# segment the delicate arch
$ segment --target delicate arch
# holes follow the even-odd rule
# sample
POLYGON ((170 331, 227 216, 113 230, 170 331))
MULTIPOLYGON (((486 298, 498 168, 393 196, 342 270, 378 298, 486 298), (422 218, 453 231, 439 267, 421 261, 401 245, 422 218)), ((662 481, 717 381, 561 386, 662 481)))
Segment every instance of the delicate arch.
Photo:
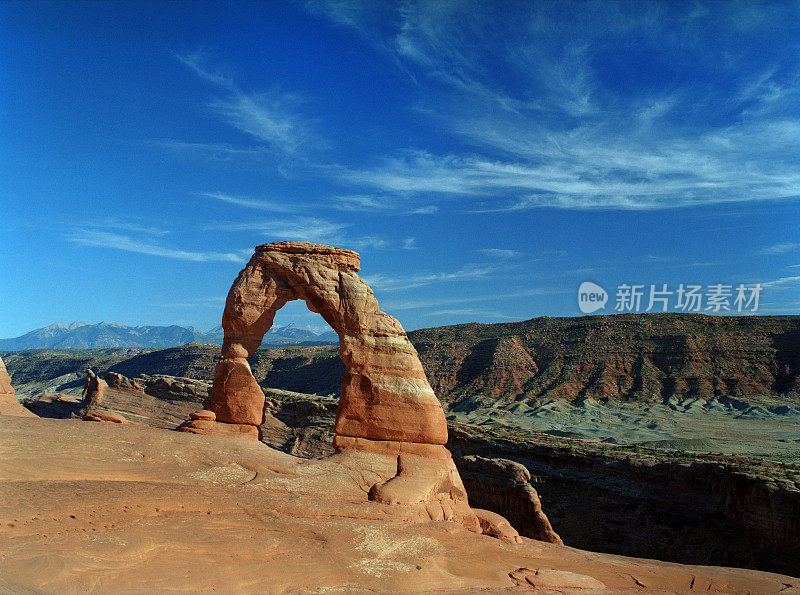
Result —
POLYGON ((210 407, 220 422, 255 425, 263 423, 264 395, 253 377, 246 359, 252 355, 273 323, 275 313, 289 301, 301 298, 312 312, 319 313, 339 335, 341 358, 345 365, 335 429, 336 436, 442 445, 447 442, 447 428, 443 410, 427 379, 416 352, 398 321, 380 310, 372 289, 359 277, 360 257, 353 251, 305 242, 277 242, 258 246, 253 256, 234 282, 228 294, 222 324, 224 330, 223 359, 216 367, 210 407))

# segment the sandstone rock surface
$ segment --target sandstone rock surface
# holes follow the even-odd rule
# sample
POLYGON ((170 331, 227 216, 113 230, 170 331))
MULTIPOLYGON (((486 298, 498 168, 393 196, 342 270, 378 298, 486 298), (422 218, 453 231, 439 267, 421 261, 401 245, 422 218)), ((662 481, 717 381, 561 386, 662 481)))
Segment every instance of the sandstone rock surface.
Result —
POLYGON ((215 414, 218 421, 229 423, 238 423, 256 426, 264 422, 265 395, 255 379, 246 358, 242 357, 225 358, 216 365, 211 401, 209 408, 215 414))
POLYGON ((551 543, 564 544, 552 526, 542 509, 541 501, 534 487, 530 483, 532 474, 521 464, 511 460, 499 458, 490 458, 474 455, 468 455, 458 458, 457 465, 473 505, 489 506, 495 510, 503 510, 508 517, 511 524, 525 536, 551 543))
POLYGON ((63 400, 44 402, 41 398, 30 403, 36 411, 43 410, 42 416, 68 418, 74 415, 80 417, 88 411, 112 411, 128 417, 128 421, 163 428, 173 428, 193 412, 201 408, 208 399, 210 388, 208 383, 191 379, 160 375, 146 376, 130 379, 120 374, 110 372, 101 378, 91 370, 87 370, 84 390, 79 407, 68 400, 63 400))
POLYGON ((134 592, 306 593, 337 592, 364 593, 506 593, 534 589, 538 592, 589 593, 604 584, 606 593, 666 593, 704 591, 723 593, 795 593, 800 581, 787 576, 742 569, 681 565, 584 551, 522 538, 522 543, 512 544, 466 530, 458 524, 432 521, 424 505, 386 506, 367 500, 369 486, 396 474, 396 460, 355 450, 320 461, 301 460, 252 441, 168 432, 138 424, 85 423, 68 419, 28 419, 0 416, 0 559, 0 591, 13 593, 134 592))

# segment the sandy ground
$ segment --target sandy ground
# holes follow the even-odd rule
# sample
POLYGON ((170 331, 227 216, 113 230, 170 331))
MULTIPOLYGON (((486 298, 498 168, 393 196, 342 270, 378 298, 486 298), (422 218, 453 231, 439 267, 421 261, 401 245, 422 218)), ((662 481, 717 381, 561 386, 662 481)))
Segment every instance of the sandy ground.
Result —
POLYGON ((619 403, 600 404, 588 398, 573 404, 564 401, 516 402, 501 401, 476 396, 461 402, 449 410, 448 419, 471 424, 520 428, 559 436, 612 443, 698 452, 760 457, 786 462, 800 462, 800 408, 783 405, 755 406, 729 399, 706 401, 700 399, 674 400, 665 404, 619 403))
POLYGON ((594 553, 528 540, 516 545, 470 532, 455 523, 424 521, 410 508, 367 501, 366 488, 395 461, 368 456, 335 457, 320 461, 300 460, 256 442, 186 434, 134 425, 0 416, 0 591, 9 593, 70 592, 367 592, 454 592, 534 590, 538 592, 686 592, 691 590, 736 593, 800 592, 800 580, 757 571, 687 566, 594 553))

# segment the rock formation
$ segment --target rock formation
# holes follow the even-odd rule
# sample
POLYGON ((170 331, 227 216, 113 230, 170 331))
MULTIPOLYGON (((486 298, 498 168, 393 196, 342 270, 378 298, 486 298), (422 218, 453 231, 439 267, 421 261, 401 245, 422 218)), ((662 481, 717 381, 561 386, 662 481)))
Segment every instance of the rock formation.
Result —
MULTIPOLYGON (((129 421, 161 428, 174 428, 177 423, 202 406, 209 396, 210 384, 198 380, 161 375, 144 375, 131 379, 114 372, 108 372, 101 378, 90 369, 86 373, 85 387, 79 405, 67 399, 34 399, 31 406, 43 416, 67 418, 76 416, 88 421, 98 421, 97 417, 103 417, 105 422, 116 416, 130 416, 129 421)), ((259 434, 255 431, 256 440, 259 434)))
POLYGON ((467 455, 457 459, 457 466, 473 505, 484 506, 493 510, 502 510, 522 535, 541 541, 558 544, 564 544, 561 539, 542 510, 541 502, 535 488, 530 484, 531 474, 525 466, 515 461, 499 458, 488 458, 475 455, 467 455))
POLYGON ((0 359, 0 414, 27 417, 34 417, 36 416, 21 405, 15 395, 15 391, 11 383, 11 379, 1 358, 0 359))
MULTIPOLYGON (((369 458, 374 467, 355 467, 356 458, 330 457, 323 460, 302 460, 250 441, 168 432, 136 423, 116 424, 0 416, 0 519, 1 593, 121 592, 160 592, 164 591, 242 593, 564 593, 779 593, 785 595, 800 593, 800 578, 741 569, 682 565, 585 551, 526 539, 514 545, 465 530, 454 523, 430 522, 425 507, 384 506, 366 502, 365 489, 374 479, 372 468, 383 474, 397 464, 389 459, 369 458)), ((583 503, 566 498, 572 509, 583 503)), ((478 515, 492 532, 490 519, 478 515)))
POLYGON ((120 414, 115 412, 100 410, 89 410, 81 417, 85 421, 93 421, 119 423, 128 423, 126 418, 120 414))
POLYGON ((11 384, 11 379, 7 371, 4 363, 0 357, 0 395, 14 395, 15 393, 13 386, 11 384))
POLYGON ((431 519, 455 520, 476 531, 491 534, 513 542, 519 535, 498 515, 476 516, 467 504, 467 496, 457 470, 446 447, 447 427, 442 407, 431 388, 415 350, 398 320, 381 311, 372 291, 359 276, 360 256, 353 251, 305 242, 278 242, 256 246, 255 253, 230 288, 222 320, 224 332, 222 359, 216 367, 209 409, 217 420, 191 419, 177 429, 197 433, 230 433, 231 426, 254 429, 264 422, 265 395, 253 376, 247 360, 255 352, 273 322, 276 311, 289 301, 301 298, 312 312, 319 313, 340 337, 340 357, 345 365, 335 427, 334 447, 341 456, 352 456, 362 465, 364 454, 396 459, 396 473, 372 484, 369 490, 370 499, 391 504, 424 506, 431 519))

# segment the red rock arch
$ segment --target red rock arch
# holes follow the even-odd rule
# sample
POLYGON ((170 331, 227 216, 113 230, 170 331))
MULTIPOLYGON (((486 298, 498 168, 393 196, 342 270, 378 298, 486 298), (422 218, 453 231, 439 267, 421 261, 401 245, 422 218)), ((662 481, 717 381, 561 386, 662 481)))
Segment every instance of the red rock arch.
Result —
POLYGON ((257 426, 264 422, 265 396, 252 374, 247 359, 257 350, 277 311, 290 300, 303 299, 310 310, 320 314, 339 335, 341 358, 345 365, 335 430, 334 447, 347 462, 342 467, 356 472, 363 482, 367 474, 374 478, 368 491, 369 499, 385 503, 413 506, 424 518, 455 521, 473 531, 487 533, 514 543, 520 539, 516 531, 500 515, 470 509, 461 478, 446 447, 447 427, 443 409, 430 386, 416 352, 398 321, 380 310, 371 288, 359 277, 360 257, 353 251, 305 242, 277 242, 261 245, 234 282, 228 295, 223 316, 224 339, 221 360, 216 368, 209 411, 197 412, 177 429, 198 434, 224 434, 258 439, 257 426))
POLYGON ((277 242, 259 246, 245 268, 239 274, 229 291, 222 321, 224 332, 223 359, 216 368, 210 407, 219 422, 256 425, 263 421, 264 395, 252 375, 246 359, 252 355, 273 323, 275 313, 290 300, 302 299, 311 311, 319 313, 339 335, 341 358, 345 365, 335 432, 338 437, 443 445, 447 440, 447 426, 442 408, 429 384, 416 352, 398 321, 380 310, 372 290, 359 276, 360 256, 353 251, 305 242, 277 242))

